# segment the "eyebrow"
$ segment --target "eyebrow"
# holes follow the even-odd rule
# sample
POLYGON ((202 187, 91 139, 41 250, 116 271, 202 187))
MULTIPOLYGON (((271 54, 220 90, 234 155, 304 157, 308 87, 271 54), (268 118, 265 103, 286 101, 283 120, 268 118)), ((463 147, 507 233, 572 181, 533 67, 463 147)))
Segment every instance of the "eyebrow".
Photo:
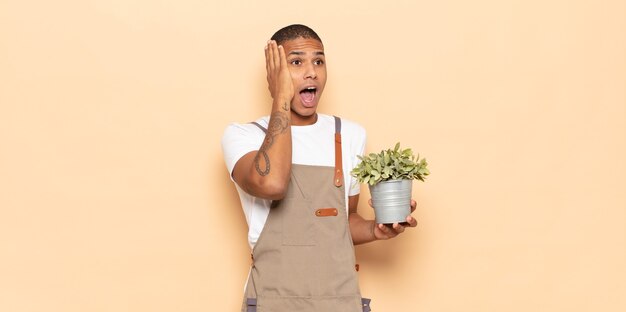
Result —
MULTIPOLYGON (((305 53, 301 51, 292 51, 288 54, 291 55, 304 55, 305 53)), ((323 51, 317 51, 313 53, 315 54, 313 55, 320 55, 324 56, 325 55, 323 51)))

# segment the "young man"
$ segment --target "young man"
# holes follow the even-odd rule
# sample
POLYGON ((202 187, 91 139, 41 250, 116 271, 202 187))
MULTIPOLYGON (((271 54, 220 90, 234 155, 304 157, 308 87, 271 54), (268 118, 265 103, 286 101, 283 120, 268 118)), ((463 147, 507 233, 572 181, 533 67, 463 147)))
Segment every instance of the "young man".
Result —
MULTIPOLYGON (((415 227, 418 223, 412 216, 407 217, 406 223, 387 226, 363 218, 357 213, 360 185, 349 175, 365 148, 365 130, 355 123, 316 112, 327 78, 324 49, 321 39, 313 30, 303 25, 289 25, 275 33, 265 47, 267 78, 269 90, 273 99, 270 115, 246 124, 232 124, 227 127, 222 140, 223 151, 227 167, 238 190, 249 228, 248 240, 252 249, 253 262, 246 288, 242 311, 256 311, 257 306, 264 311, 337 311, 346 312, 369 311, 369 300, 361 298, 356 274, 353 244, 360 244, 395 237, 409 227, 415 227)), ((415 201, 411 201, 411 208, 415 210, 415 201)))

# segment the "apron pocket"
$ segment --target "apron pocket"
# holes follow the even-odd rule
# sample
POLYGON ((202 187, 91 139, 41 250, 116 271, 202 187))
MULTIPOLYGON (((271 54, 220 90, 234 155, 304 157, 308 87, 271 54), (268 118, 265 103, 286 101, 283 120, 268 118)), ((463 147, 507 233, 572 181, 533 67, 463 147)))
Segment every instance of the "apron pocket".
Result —
POLYGON ((314 246, 317 244, 316 239, 316 222, 315 210, 311 210, 311 202, 306 200, 300 200, 300 204, 293 205, 284 208, 291 209, 289 218, 282 218, 282 244, 286 246, 314 246))

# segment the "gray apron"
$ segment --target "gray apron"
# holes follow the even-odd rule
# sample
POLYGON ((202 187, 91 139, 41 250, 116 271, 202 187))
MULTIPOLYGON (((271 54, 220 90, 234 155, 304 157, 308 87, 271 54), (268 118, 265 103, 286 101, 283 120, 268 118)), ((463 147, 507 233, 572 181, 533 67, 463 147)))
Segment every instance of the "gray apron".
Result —
MULTIPOLYGON (((354 249, 348 222, 344 194, 341 143, 341 120, 335 116, 336 131, 335 136, 335 167, 315 166, 292 164, 290 181, 286 196, 281 200, 272 202, 269 214, 261 234, 252 252, 253 261, 247 284, 241 312, 304 312, 308 311, 339 312, 355 312, 370 311, 369 300, 361 298, 355 266, 354 249)), ((265 132, 263 127, 254 123, 265 132)))

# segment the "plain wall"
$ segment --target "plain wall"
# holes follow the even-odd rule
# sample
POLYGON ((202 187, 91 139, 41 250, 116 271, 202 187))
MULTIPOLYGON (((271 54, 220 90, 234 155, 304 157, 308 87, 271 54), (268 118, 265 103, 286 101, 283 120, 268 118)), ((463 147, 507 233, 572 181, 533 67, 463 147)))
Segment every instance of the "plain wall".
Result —
MULTIPOLYGON (((374 311, 626 311, 626 4, 622 1, 322 1, 312 2, 268 1, 166 1, 128 0, 58 1, 0 0, 0 312, 47 311, 237 311, 250 261, 243 213, 222 159, 220 140, 227 123, 248 121, 269 113, 270 101, 265 80, 263 46, 276 29, 294 22, 314 27, 325 42, 329 78, 319 111, 356 121, 368 130, 367 152, 376 152, 400 142, 428 159, 432 176, 414 186, 419 226, 392 241, 378 242, 356 248, 363 294, 373 298, 374 311)), ((359 211, 372 218, 367 188, 363 187, 359 211)))

